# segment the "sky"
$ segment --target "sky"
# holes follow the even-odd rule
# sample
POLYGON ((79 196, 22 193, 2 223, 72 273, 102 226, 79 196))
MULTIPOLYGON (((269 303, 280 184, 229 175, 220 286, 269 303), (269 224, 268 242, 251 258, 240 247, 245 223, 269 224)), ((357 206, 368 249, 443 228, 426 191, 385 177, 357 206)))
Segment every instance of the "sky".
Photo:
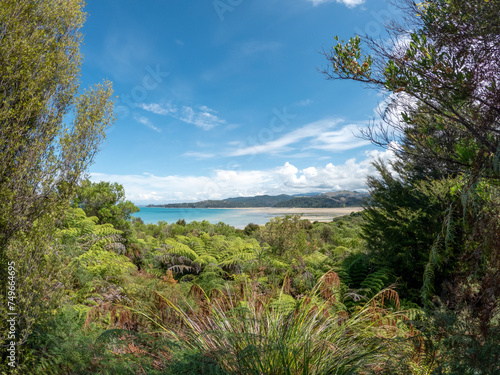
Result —
POLYGON ((86 0, 87 19, 82 31, 84 35, 82 74, 82 88, 107 80, 111 80, 117 99, 115 107, 116 122, 107 132, 107 138, 89 171, 91 180, 117 182, 124 186, 128 199, 137 204, 184 202, 241 196, 290 194, 366 189, 366 176, 376 174, 371 162, 376 158, 391 159, 391 152, 376 147, 359 137, 359 131, 377 116, 375 111, 383 98, 379 92, 352 81, 328 80, 317 70, 326 67, 327 61, 321 52, 333 47, 335 35, 346 40, 357 34, 366 34, 375 38, 381 37, 386 16, 397 17, 398 11, 382 0, 143 0, 86 0))

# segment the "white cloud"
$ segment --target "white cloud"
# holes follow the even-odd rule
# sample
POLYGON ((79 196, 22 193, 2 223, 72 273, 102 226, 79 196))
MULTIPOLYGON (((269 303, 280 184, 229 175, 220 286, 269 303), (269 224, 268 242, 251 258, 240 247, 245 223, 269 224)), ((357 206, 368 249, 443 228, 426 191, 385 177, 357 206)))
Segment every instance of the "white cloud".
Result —
POLYGON ((383 120, 394 128, 399 126, 403 128, 406 126, 401 113, 410 113, 418 109, 418 104, 417 100, 404 92, 385 94, 385 97, 374 110, 375 117, 383 120))
POLYGON ((336 131, 327 131, 322 133, 311 142, 310 148, 334 152, 338 152, 365 146, 369 144, 369 142, 356 136, 359 132, 358 127, 354 125, 348 125, 336 131))
POLYGON ((201 111, 213 113, 217 113, 217 111, 208 107, 204 105, 202 106, 199 107, 199 108, 201 111))
POLYGON ((181 111, 181 115, 176 118, 187 123, 192 124, 205 130, 209 130, 219 125, 227 123, 226 121, 207 111, 197 111, 192 108, 193 107, 183 106, 181 111))
POLYGON ((177 108, 173 106, 169 103, 162 105, 155 103, 148 104, 144 103, 139 103, 138 107, 146 111, 151 112, 155 114, 162 115, 168 115, 177 112, 177 108))
POLYGON ((207 153, 191 151, 189 152, 185 152, 183 155, 183 156, 188 157, 193 157, 197 159, 207 159, 215 157, 216 155, 211 153, 207 153))
POLYGON ((313 102, 313 100, 309 99, 304 99, 306 100, 302 100, 296 103, 297 106, 307 106, 312 104, 313 102))
POLYGON ((209 130, 219 125, 226 124, 226 121, 215 115, 216 111, 206 106, 201 106, 196 109, 189 106, 183 106, 180 108, 170 103, 165 104, 153 103, 148 104, 142 103, 137 106, 146 111, 159 115, 167 115, 184 122, 201 128, 205 130, 209 130))
POLYGON ((161 131, 162 130, 153 125, 149 119, 145 117, 141 116, 135 116, 134 119, 136 120, 147 127, 155 131, 160 133, 161 131))
POLYGON ((305 150, 310 149, 326 150, 333 152, 343 151, 369 145, 367 141, 358 138, 354 135, 358 133, 356 125, 348 125, 338 130, 331 130, 342 122, 339 120, 327 119, 311 123, 290 132, 277 139, 259 144, 240 147, 229 152, 229 156, 238 156, 262 154, 276 154, 294 150, 296 149, 291 146, 299 142, 303 143, 300 147, 305 150), (308 143, 304 143, 305 139, 309 139, 308 143))
POLYGON ((302 170, 302 173, 307 177, 313 177, 317 176, 318 173, 316 168, 314 167, 310 167, 302 170))
POLYGON ((342 3, 346 5, 347 7, 351 8, 364 3, 366 1, 364 0, 308 0, 308 1, 313 3, 314 6, 317 6, 322 4, 336 1, 338 3, 342 3))
POLYGON ((355 159, 348 159, 344 164, 336 165, 329 163, 321 167, 310 167, 300 170, 294 165, 288 162, 281 166, 265 170, 256 170, 250 171, 222 169, 214 171, 211 176, 167 176, 163 177, 150 174, 134 175, 110 175, 98 173, 92 173, 90 178, 94 181, 108 181, 117 182, 123 185, 127 194, 127 198, 138 204, 157 202, 158 203, 194 201, 209 199, 221 199, 238 196, 250 196, 262 194, 278 195, 283 193, 288 194, 328 191, 345 189, 352 190, 366 188, 366 176, 376 174, 376 169, 370 164, 374 159, 379 158, 388 161, 394 157, 394 153, 389 150, 384 151, 372 150, 365 153, 366 158, 358 163, 355 159))

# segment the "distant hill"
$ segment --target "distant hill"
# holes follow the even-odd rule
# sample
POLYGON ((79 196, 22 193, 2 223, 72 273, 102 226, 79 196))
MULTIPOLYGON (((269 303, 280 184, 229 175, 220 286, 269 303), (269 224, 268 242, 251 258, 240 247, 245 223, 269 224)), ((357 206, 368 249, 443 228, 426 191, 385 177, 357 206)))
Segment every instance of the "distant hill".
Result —
POLYGON ((284 194, 276 196, 263 195, 251 197, 241 197, 229 198, 222 200, 207 200, 198 202, 155 205, 148 205, 148 207, 179 208, 247 208, 270 207, 289 208, 293 207, 298 208, 327 208, 350 207, 360 206, 364 200, 369 196, 365 193, 347 191, 339 191, 320 194, 316 193, 312 195, 310 193, 302 195, 286 195, 284 194))
POLYGON ((198 202, 157 205, 149 205, 148 207, 180 208, 237 208, 260 207, 273 207, 280 202, 292 199, 293 196, 281 194, 283 195, 273 196, 265 195, 250 197, 241 197, 229 198, 222 200, 207 200, 198 202))
POLYGON ((292 208, 290 207, 301 208, 329 208, 350 207, 354 207, 361 206, 365 197, 341 197, 331 198, 327 196, 318 196, 314 197, 300 197, 294 198, 290 200, 278 203, 274 207, 284 207, 292 208))

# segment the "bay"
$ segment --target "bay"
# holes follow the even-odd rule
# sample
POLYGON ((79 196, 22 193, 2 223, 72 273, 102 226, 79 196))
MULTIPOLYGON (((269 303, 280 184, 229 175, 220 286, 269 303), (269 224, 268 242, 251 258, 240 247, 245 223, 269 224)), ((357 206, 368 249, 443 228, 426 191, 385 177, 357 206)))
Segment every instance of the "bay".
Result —
POLYGON ((176 222, 180 219, 184 219, 187 222, 206 220, 213 224, 220 222, 233 226, 239 229, 243 229, 247 224, 252 223, 263 225, 275 216, 280 216, 262 212, 255 212, 250 210, 238 209, 209 209, 187 208, 170 208, 148 207, 139 207, 140 211, 131 216, 142 218, 144 223, 157 223, 160 221, 164 221, 170 224, 176 222))

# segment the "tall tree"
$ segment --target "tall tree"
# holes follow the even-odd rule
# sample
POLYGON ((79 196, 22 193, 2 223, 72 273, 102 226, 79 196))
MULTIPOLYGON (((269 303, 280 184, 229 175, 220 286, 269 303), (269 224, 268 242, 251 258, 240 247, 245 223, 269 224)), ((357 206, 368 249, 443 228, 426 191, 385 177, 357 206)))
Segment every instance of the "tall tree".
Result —
POLYGON ((470 168, 491 167, 499 155, 500 137, 500 67, 497 62, 500 57, 500 16, 498 10, 500 4, 498 0, 485 1, 435 0, 416 3, 410 0, 399 2, 405 11, 406 17, 400 23, 392 22, 388 27, 388 41, 381 42, 368 37, 355 37, 346 42, 340 41, 329 51, 324 52, 330 64, 322 71, 329 79, 350 79, 368 84, 390 94, 388 111, 397 116, 386 116, 386 123, 370 129, 364 133, 371 140, 380 145, 388 146, 411 129, 414 145, 434 156, 470 168), (418 116, 432 117, 431 125, 439 130, 442 139, 447 139, 452 143, 446 147, 426 132, 430 129, 418 122, 418 116), (360 47, 363 41, 372 54, 365 54, 360 47))
MULTIPOLYGON (((423 274, 429 259, 429 253, 441 229, 449 204, 454 198, 449 189, 456 181, 452 179, 438 179, 430 180, 424 175, 415 171, 411 164, 400 161, 385 165, 381 160, 374 163, 379 176, 369 176, 367 182, 371 197, 367 203, 363 213, 365 218, 363 229, 363 235, 370 253, 379 267, 385 267, 398 278, 398 286, 401 297, 421 303, 420 292, 423 286, 423 274)), ((447 278, 446 270, 437 276, 439 283, 447 278)), ((448 265, 451 270, 451 259, 448 265)), ((461 235, 457 231, 456 236, 461 235)))
MULTIPOLYGON (((28 314, 35 313, 47 295, 40 294, 41 298, 36 301, 29 297, 45 286, 39 276, 43 274, 44 256, 48 254, 47 241, 54 228, 55 220, 63 214, 82 174, 92 161, 105 135, 105 130, 113 122, 113 104, 111 83, 104 82, 79 93, 79 78, 81 59, 79 47, 83 37, 79 31, 84 21, 83 0, 2 0, 0 4, 0 253, 1 307, 5 309, 7 260, 15 262, 17 303, 28 314)), ((18 321, 18 339, 24 339, 34 321, 26 318, 24 322, 18 321)), ((5 329, 2 324, 1 329, 3 342, 5 329)))
MULTIPOLYGON (((420 184, 420 192, 427 192, 426 196, 442 197, 443 209, 441 224, 428 251, 428 258, 423 275, 423 298, 429 304, 433 293, 437 274, 447 272, 450 277, 445 284, 437 286, 448 307, 457 311, 467 311, 468 319, 479 327, 474 333, 486 338, 492 329, 500 295, 500 144, 500 17, 500 0, 429 0, 419 3, 406 0, 398 3, 405 12, 401 20, 388 23, 388 42, 379 42, 368 37, 355 37, 346 42, 340 41, 325 53, 329 64, 322 72, 330 79, 349 79, 367 84, 388 93, 388 105, 382 122, 368 128, 363 134, 375 144, 394 148, 407 174, 422 175, 423 180, 432 179, 428 184, 420 184), (363 42, 370 51, 366 54, 361 47, 363 42), (438 193, 440 187, 446 190, 438 193)), ((375 190, 385 192, 395 198, 389 190, 382 187, 375 190)), ((425 203, 415 209, 426 211, 425 203)), ((384 211, 383 201, 377 212, 384 211)))

